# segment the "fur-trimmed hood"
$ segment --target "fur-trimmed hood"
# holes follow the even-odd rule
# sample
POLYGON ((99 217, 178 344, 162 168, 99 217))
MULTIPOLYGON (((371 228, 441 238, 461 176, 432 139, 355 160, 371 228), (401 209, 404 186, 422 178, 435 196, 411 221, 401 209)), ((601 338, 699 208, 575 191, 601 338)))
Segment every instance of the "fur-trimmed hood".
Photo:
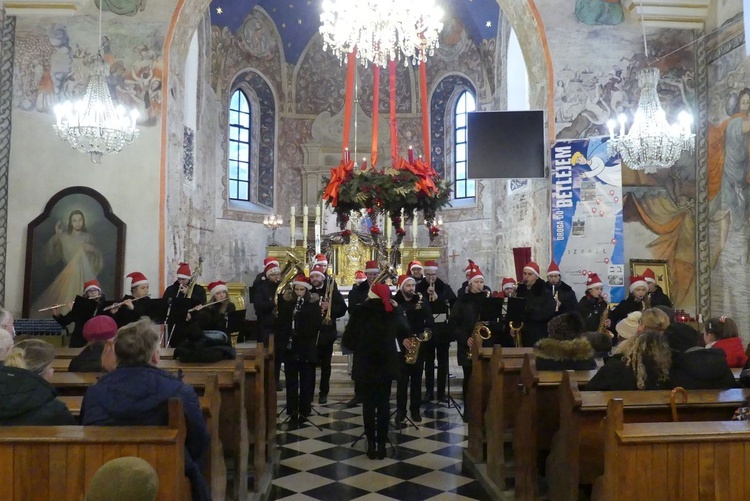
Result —
POLYGON ((542 358, 556 360, 587 360, 594 357, 594 350, 587 339, 579 337, 575 339, 566 341, 549 338, 540 339, 534 346, 534 355, 538 358, 542 358))

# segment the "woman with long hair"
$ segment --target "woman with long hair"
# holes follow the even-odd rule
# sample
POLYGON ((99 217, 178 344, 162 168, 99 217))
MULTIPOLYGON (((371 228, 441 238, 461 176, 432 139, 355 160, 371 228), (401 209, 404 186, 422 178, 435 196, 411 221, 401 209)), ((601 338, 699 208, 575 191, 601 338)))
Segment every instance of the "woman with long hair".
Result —
POLYGON ((747 361, 747 357, 738 330, 736 323, 732 318, 724 316, 709 318, 705 325, 704 340, 707 348, 721 348, 725 353, 727 358, 727 362, 730 368, 739 367, 743 367, 747 361))

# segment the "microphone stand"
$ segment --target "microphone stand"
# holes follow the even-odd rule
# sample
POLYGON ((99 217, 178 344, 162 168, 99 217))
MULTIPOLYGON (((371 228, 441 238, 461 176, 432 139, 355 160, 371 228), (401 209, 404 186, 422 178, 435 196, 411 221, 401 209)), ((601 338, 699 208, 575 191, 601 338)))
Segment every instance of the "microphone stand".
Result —
POLYGON ((166 326, 169 331, 167 337, 166 347, 169 347, 176 325, 176 321, 173 325, 172 323, 171 329, 169 329, 169 319, 172 307, 173 301, 179 297, 182 292, 182 287, 180 284, 174 298, 168 299, 168 308, 165 323, 166 326))

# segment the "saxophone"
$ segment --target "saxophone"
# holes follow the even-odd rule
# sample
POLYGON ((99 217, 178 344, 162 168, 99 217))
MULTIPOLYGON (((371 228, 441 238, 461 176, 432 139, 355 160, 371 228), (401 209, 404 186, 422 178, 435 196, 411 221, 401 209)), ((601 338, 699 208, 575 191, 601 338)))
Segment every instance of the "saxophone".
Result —
POLYGON ((413 366, 417 362, 421 345, 423 343, 427 341, 431 338, 431 332, 426 330, 420 334, 415 334, 412 336, 410 349, 408 349, 405 355, 405 363, 413 366))
POLYGON ((651 293, 647 292, 643 299, 642 304, 643 302, 643 310, 652 308, 651 307, 651 293))
POLYGON ((613 333, 605 326, 606 322, 608 318, 610 312, 609 305, 606 305, 604 310, 601 315, 600 322, 597 329, 597 332, 605 334, 612 338, 614 337, 613 333))

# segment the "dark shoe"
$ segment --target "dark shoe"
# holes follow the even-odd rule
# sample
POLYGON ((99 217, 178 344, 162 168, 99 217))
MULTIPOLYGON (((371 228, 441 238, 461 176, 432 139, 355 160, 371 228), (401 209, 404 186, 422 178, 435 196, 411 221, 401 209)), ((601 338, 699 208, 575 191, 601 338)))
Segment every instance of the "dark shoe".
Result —
POLYGON ((412 421, 417 422, 422 422, 422 418, 420 413, 419 410, 414 411, 413 409, 410 414, 411 414, 411 417, 412 421))
POLYGON ((367 440, 367 449, 366 454, 369 459, 375 459, 376 457, 376 449, 375 442, 374 438, 367 440))
POLYGON ((355 407, 360 404, 360 400, 355 396, 345 404, 346 409, 347 408, 351 408, 355 407))
POLYGON ((377 459, 383 460, 386 456, 386 443, 381 441, 379 441, 377 445, 377 459))
POLYGON ((326 395, 321 394, 319 397, 318 402, 320 405, 327 404, 328 400, 326 395))

